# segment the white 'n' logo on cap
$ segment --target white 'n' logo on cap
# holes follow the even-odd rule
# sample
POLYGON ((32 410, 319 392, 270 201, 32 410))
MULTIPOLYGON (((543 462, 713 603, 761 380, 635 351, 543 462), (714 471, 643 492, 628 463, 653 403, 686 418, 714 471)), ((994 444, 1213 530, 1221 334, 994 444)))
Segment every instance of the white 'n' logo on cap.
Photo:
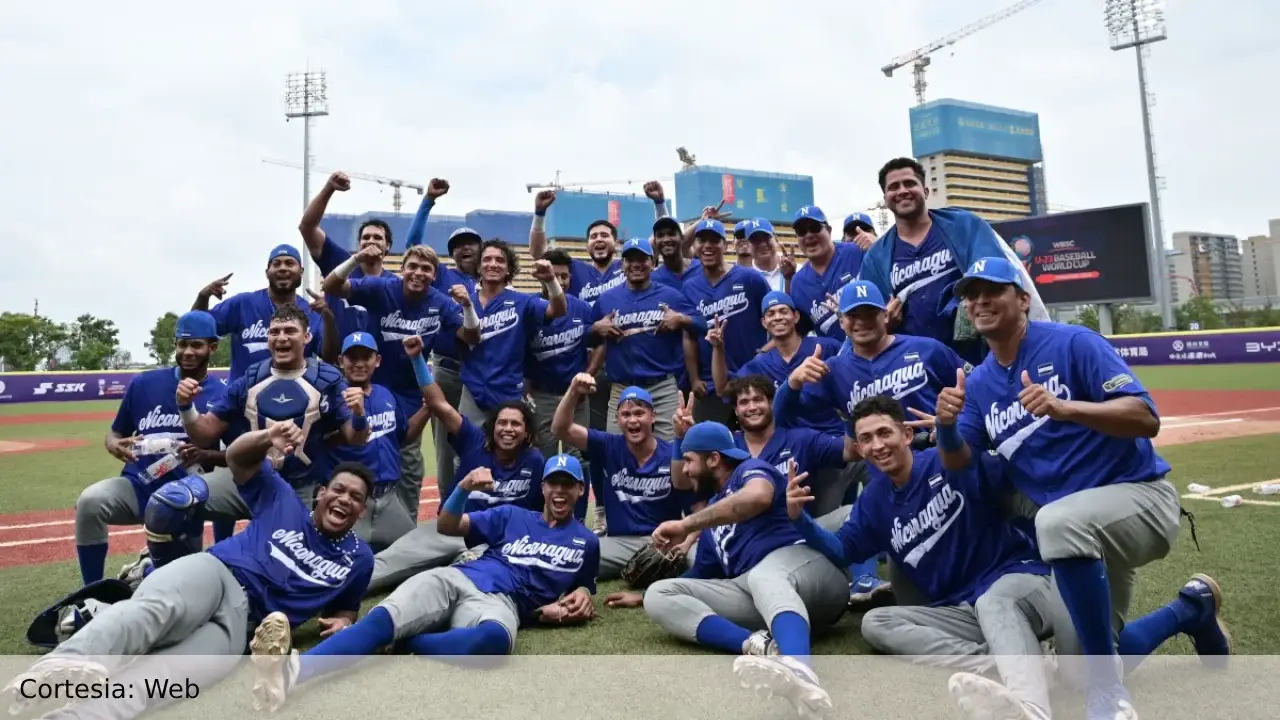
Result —
POLYGON ((856 286, 855 288, 857 297, 862 298, 868 297, 868 290, 866 286, 856 286))
POLYGON ((568 456, 562 455, 556 458, 558 467, 567 467, 568 456))
POLYGON ((805 206, 801 208, 800 207, 799 213, 802 215, 808 215, 810 210, 810 206, 805 206))
POLYGON ((353 341, 356 342, 361 342, 363 338, 361 333, 358 332, 353 334, 353 341))
POLYGON ((972 272, 985 272, 985 260, 979 260, 974 263, 972 270, 972 272))

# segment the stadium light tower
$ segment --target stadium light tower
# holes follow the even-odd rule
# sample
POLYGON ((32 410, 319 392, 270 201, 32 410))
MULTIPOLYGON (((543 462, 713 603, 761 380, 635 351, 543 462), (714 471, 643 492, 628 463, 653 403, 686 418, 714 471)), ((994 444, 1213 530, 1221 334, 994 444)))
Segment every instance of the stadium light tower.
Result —
MULTIPOLYGON (((304 127, 303 168, 302 178, 303 210, 309 204, 311 196, 310 185, 311 164, 310 137, 312 117, 328 116, 327 82, 324 72, 307 71, 287 75, 285 99, 286 103, 286 121, 296 118, 302 118, 304 127)), ((303 257, 304 261, 303 288, 312 288, 318 271, 310 255, 304 248, 303 257)))
POLYGON ((1163 0, 1106 0, 1104 10, 1104 23, 1110 36, 1110 47, 1114 52, 1131 48, 1135 51, 1148 175, 1155 264, 1155 292, 1161 308, 1163 324, 1167 330, 1175 327, 1171 288, 1164 241, 1159 193, 1159 186, 1151 125, 1151 100, 1147 87, 1145 57, 1146 46, 1167 39, 1163 0))

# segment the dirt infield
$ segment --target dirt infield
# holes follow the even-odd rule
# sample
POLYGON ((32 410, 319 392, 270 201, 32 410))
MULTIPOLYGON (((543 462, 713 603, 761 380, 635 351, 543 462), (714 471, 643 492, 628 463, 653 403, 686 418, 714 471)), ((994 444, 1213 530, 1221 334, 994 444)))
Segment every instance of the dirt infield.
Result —
POLYGON ((1164 446, 1280 432, 1280 391, 1165 390, 1152 392, 1162 418, 1162 431, 1155 441, 1156 446, 1164 446))
POLYGON ((80 440, 33 440, 29 441, 0 441, 0 455, 20 453, 41 452, 87 445, 88 441, 80 440))
POLYGON ((110 421, 114 419, 116 415, 115 411, 97 412, 63 413, 55 414, 36 414, 5 416, 0 416, 0 426, 63 423, 67 422, 110 421))

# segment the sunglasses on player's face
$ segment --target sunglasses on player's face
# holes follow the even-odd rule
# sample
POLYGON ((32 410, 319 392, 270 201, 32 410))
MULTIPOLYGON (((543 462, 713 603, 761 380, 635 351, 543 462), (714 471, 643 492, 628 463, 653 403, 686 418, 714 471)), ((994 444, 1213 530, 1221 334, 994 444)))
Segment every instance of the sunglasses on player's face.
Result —
POLYGON ((801 220, 794 225, 793 228, 797 236, 801 237, 812 234, 817 234, 821 232, 823 228, 822 224, 812 220, 801 220))

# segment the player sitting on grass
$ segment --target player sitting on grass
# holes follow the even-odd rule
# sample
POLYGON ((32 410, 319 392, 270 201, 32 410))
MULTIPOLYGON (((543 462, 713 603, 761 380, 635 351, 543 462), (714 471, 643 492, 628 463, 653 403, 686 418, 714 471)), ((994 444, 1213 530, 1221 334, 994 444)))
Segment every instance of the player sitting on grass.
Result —
MULTIPOLYGON (((325 637, 353 623, 373 567, 373 554, 351 530, 364 511, 374 477, 359 464, 339 465, 317 495, 314 512, 308 509, 266 459, 269 451, 291 454, 304 439, 298 426, 280 422, 265 430, 245 432, 225 452, 232 475, 254 516, 247 529, 205 551, 180 558, 148 574, 130 599, 113 604, 5 688, 11 699, 11 713, 17 714, 33 701, 22 689, 25 680, 38 685, 64 681, 98 683, 130 677, 125 667, 136 655, 164 654, 166 664, 148 663, 149 675, 166 670, 175 656, 228 656, 228 664, 198 662, 203 686, 228 674, 245 651, 249 633, 260 620, 257 638, 288 638, 288 630, 318 615, 325 637)), ((150 708, 145 694, 139 690, 128 700, 111 698, 108 716, 119 717, 128 702, 129 718, 150 708)))
POLYGON ((410 578, 354 625, 299 656, 291 647, 287 624, 282 616, 266 619, 251 644, 258 673, 253 692, 257 706, 277 710, 298 684, 350 666, 354 656, 370 655, 388 644, 411 654, 442 656, 510 654, 520 626, 536 623, 555 625, 582 622, 595 616, 593 597, 600 558, 598 537, 574 517, 574 509, 585 490, 582 466, 576 458, 562 453, 548 460, 543 476, 544 510, 536 512, 508 504, 472 513, 465 512, 470 493, 492 491, 495 480, 487 467, 476 468, 466 475, 441 508, 437 526, 442 533, 466 539, 468 546, 487 545, 488 549, 480 558, 460 565, 429 570, 410 578))

